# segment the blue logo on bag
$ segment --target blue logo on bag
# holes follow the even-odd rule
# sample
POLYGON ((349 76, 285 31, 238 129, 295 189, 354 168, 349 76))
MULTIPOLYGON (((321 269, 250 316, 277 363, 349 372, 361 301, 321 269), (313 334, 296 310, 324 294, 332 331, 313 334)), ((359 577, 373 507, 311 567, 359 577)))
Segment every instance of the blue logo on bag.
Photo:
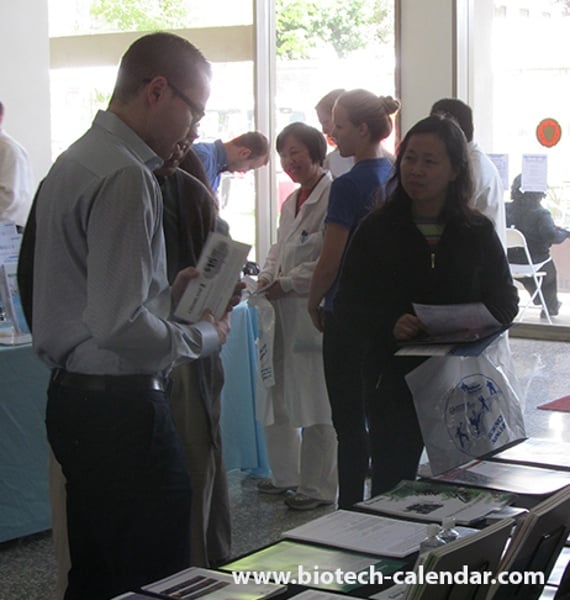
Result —
POLYGON ((455 446, 464 453, 476 458, 490 451, 489 445, 493 446, 498 442, 501 435, 506 429, 506 424, 501 407, 503 400, 503 392, 494 380, 480 373, 464 377, 456 387, 452 389, 445 400, 445 420, 448 433, 455 446))

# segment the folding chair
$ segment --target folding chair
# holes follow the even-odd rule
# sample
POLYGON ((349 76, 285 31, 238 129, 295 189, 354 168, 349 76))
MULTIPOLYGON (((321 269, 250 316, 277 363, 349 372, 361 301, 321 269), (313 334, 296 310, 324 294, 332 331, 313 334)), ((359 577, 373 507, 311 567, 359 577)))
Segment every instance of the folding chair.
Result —
POLYGON ((542 283, 547 272, 539 270, 547 263, 553 259, 550 257, 546 260, 539 263, 533 263, 528 248, 525 235, 520 231, 512 227, 507 229, 507 249, 514 248, 522 248, 527 261, 527 264, 519 264, 509 263, 511 274, 514 280, 529 278, 533 280, 535 286, 535 290, 530 296, 528 301, 516 319, 521 321, 527 308, 533 303, 536 297, 538 297, 548 323, 553 324, 542 292, 542 283))

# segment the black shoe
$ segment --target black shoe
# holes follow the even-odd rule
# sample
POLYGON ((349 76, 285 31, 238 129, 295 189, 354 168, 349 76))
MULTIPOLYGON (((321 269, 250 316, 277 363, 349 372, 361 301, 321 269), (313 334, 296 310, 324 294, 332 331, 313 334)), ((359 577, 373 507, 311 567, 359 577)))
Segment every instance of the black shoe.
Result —
MULTIPOLYGON (((559 300, 556 307, 548 307, 548 311, 550 316, 558 316, 560 307, 562 303, 559 300)), ((547 319, 546 314, 544 310, 541 310, 540 317, 542 319, 547 319)))

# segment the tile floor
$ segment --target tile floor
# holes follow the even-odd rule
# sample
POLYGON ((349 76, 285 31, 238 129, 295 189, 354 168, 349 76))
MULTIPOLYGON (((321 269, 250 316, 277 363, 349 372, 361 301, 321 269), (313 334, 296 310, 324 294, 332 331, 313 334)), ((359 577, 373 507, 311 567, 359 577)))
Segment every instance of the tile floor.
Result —
MULTIPOLYGON (((538 410, 536 406, 570 393, 570 344, 561 342, 545 342, 512 338, 511 343, 516 371, 523 400, 527 434, 531 436, 570 442, 570 413, 538 410)), ((325 507, 309 512, 295 512, 286 508, 280 497, 259 495, 255 489, 256 481, 237 471, 231 471, 229 476, 234 532, 234 555, 238 556, 277 540, 283 531, 330 511, 332 507, 325 507)), ((47 532, 23 539, 0 544, 0 600, 54 600, 55 571, 51 535, 47 532)))

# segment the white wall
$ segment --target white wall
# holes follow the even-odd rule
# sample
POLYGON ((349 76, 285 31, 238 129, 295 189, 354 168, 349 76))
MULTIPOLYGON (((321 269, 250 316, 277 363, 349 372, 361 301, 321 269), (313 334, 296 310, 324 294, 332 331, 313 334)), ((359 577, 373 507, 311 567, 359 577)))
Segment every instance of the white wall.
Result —
POLYGON ((433 102, 440 98, 453 96, 454 88, 453 28, 454 12, 454 0, 399 0, 399 11, 401 18, 399 36, 400 98, 402 105, 400 116, 400 123, 402 136, 418 120, 428 115, 433 102))
POLYGON ((48 26, 47 13, 47 0, 23 0, 15 1, 3 0, 0 17, 0 99, 6 107, 3 128, 21 143, 29 153, 36 183, 45 175, 51 163, 48 26))

